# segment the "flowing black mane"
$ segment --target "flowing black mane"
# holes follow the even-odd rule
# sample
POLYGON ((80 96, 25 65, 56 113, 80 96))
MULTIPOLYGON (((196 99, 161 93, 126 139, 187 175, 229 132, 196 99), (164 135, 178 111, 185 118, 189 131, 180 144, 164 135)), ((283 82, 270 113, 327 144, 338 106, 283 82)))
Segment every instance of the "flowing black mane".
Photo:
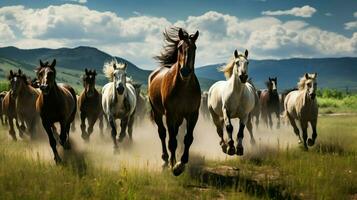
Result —
MULTIPOLYGON (((177 58, 178 50, 177 46, 180 41, 178 35, 178 33, 180 29, 180 27, 173 26, 173 27, 168 28, 164 31, 163 36, 164 34, 164 44, 163 49, 160 54, 160 55, 154 57, 154 59, 158 60, 158 61, 162 67, 166 67, 170 68, 173 64, 177 62, 177 58)), ((184 34, 188 35, 187 31, 183 29, 181 30, 185 33, 184 34)))

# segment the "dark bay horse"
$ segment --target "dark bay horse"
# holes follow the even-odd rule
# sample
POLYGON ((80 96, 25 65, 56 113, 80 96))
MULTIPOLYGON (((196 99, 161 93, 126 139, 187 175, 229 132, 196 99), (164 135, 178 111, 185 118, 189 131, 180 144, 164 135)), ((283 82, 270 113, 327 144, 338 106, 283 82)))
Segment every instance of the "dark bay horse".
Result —
POLYGON ((166 147, 166 130, 163 123, 163 115, 166 115, 166 123, 168 128, 169 136, 168 146, 170 153, 170 163, 174 175, 178 176, 184 171, 185 165, 189 159, 189 148, 193 141, 193 131, 198 118, 201 98, 201 91, 199 83, 194 71, 195 55, 196 47, 195 43, 199 35, 198 30, 195 34, 189 35, 183 28, 171 27, 164 32, 165 41, 165 45, 161 54, 155 57, 162 66, 150 74, 148 82, 148 94, 152 110, 151 114, 158 127, 158 131, 162 146, 162 158, 164 161, 164 167, 168 165, 168 155, 166 147), (184 140, 185 145, 183 154, 181 158, 181 162, 176 163, 176 155, 177 141, 176 137, 184 118, 187 124, 186 133, 184 140))
POLYGON ((17 140, 16 133, 14 127, 13 121, 15 120, 15 123, 17 128, 19 132, 19 136, 22 138, 23 137, 23 133, 25 130, 25 126, 23 125, 20 126, 16 111, 16 103, 15 99, 12 94, 12 92, 11 90, 7 92, 6 93, 2 102, 2 108, 3 114, 8 121, 9 127, 9 134, 15 142, 17 140))
POLYGON ((59 122, 61 131, 60 132, 60 138, 59 143, 66 149, 70 149, 69 134, 70 126, 75 117, 77 101, 75 92, 73 88, 68 85, 60 84, 62 85, 56 83, 56 70, 55 68, 56 62, 55 58, 51 64, 47 62, 44 64, 40 59, 40 65, 37 69, 36 72, 40 87, 41 93, 37 100, 36 104, 36 108, 39 113, 42 120, 42 124, 47 133, 49 140, 50 145, 54 154, 54 160, 58 163, 62 161, 57 151, 56 146, 56 141, 54 137, 52 128, 54 123, 59 122))
POLYGON ((93 127, 99 117, 99 127, 102 135, 103 131, 103 111, 101 103, 101 95, 95 87, 95 78, 97 74, 95 70, 89 70, 86 68, 82 79, 83 81, 84 90, 81 93, 78 99, 78 105, 80 114, 81 124, 82 138, 86 141, 88 140, 93 131, 93 127), (88 128, 86 131, 86 125, 85 120, 88 119, 88 128))
POLYGON ((268 80, 266 83, 267 89, 261 91, 260 100, 261 112, 261 116, 266 125, 272 128, 273 124, 271 114, 275 113, 276 116, 278 121, 277 124, 277 128, 281 127, 280 126, 280 104, 279 95, 277 89, 277 78, 270 78, 270 76, 268 80))
POLYGON ((12 94, 15 99, 17 116, 20 120, 25 122, 27 134, 32 138, 36 135, 35 131, 36 126, 39 121, 39 115, 36 111, 36 101, 40 93, 40 92, 31 86, 29 81, 27 80, 27 76, 19 69, 17 73, 10 72, 10 76, 9 76, 12 94))

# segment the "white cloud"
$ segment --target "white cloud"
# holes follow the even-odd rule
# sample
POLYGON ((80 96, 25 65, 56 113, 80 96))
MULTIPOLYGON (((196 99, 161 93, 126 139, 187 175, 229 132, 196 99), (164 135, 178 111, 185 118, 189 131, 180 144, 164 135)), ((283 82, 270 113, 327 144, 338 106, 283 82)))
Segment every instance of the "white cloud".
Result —
POLYGON ((87 2, 87 0, 64 0, 62 1, 76 2, 82 4, 88 3, 87 2))
POLYGON ((353 21, 345 23, 345 28, 346 30, 350 30, 357 29, 357 21, 353 21))
POLYGON ((356 17, 357 19, 357 11, 355 13, 354 11, 354 15, 353 13, 354 17, 356 17))
POLYGON ((263 11, 262 14, 265 15, 273 16, 286 15, 292 15, 294 16, 307 18, 312 16, 316 11, 316 9, 308 5, 306 5, 302 7, 295 7, 291 9, 287 10, 279 10, 273 11, 267 10, 269 11, 263 11))
POLYGON ((332 13, 327 12, 326 14, 325 12, 325 16, 329 16, 327 17, 333 16, 332 13))
POLYGON ((120 56, 129 60, 141 67, 152 69, 157 66, 152 57, 160 52, 163 43, 162 32, 165 27, 173 24, 185 27, 191 34, 199 29, 200 35, 197 41, 196 66, 207 64, 224 62, 230 57, 235 49, 242 50, 249 49, 251 58, 260 59, 268 58, 352 56, 357 54, 357 32, 350 38, 312 26, 301 20, 282 21, 276 18, 267 16, 250 19, 240 19, 234 16, 213 11, 206 12, 202 15, 189 17, 179 21, 171 22, 164 18, 141 15, 127 18, 123 18, 112 12, 101 12, 89 9, 82 5, 65 4, 58 6, 51 6, 40 9, 32 9, 21 6, 0 7, 0 46, 12 45, 22 48, 29 48, 48 47, 52 48, 65 47, 73 47, 81 45, 93 46, 116 56, 120 56))

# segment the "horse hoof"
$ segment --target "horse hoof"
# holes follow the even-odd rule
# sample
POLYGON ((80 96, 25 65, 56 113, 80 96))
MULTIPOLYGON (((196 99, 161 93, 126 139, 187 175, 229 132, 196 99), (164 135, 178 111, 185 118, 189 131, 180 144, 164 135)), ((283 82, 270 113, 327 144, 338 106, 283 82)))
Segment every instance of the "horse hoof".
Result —
POLYGON ((314 139, 313 141, 310 137, 307 142, 308 144, 308 146, 313 146, 315 142, 314 143, 314 139))
POLYGON ((181 162, 178 162, 178 164, 177 162, 173 168, 173 171, 172 171, 175 176, 179 176, 185 169, 185 164, 181 162))
POLYGON ((302 144, 302 142, 299 138, 298 143, 298 144, 302 144))
POLYGON ((244 152, 244 150, 242 146, 240 146, 236 148, 236 153, 238 156, 242 156, 244 152))
POLYGON ((62 159, 58 156, 57 155, 54 159, 56 164, 58 165, 62 163, 62 159))
POLYGON ((221 145, 220 143, 223 153, 227 154, 227 145, 225 143, 221 143, 221 145))
POLYGON ((227 153, 227 154, 231 156, 235 154, 235 148, 231 146, 229 148, 228 146, 227 153))
POLYGON ((89 135, 87 134, 83 134, 81 135, 82 139, 86 142, 89 142, 89 135))
POLYGON ((168 165, 169 167, 168 162, 165 162, 161 165, 162 169, 163 170, 164 170, 168 169, 168 165))
POLYGON ((70 150, 71 149, 71 145, 69 141, 67 141, 63 144, 63 148, 66 150, 70 150))
POLYGON ((253 144, 253 147, 256 143, 255 139, 251 139, 250 142, 252 146, 253 144))
POLYGON ((113 153, 116 155, 117 155, 121 152, 120 151, 118 147, 114 147, 114 149, 113 153))

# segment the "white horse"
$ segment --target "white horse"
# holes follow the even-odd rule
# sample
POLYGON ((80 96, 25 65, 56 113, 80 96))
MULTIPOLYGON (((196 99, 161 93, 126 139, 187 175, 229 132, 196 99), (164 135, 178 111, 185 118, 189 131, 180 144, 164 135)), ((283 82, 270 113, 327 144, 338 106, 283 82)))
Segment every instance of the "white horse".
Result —
POLYGON ((111 133, 114 144, 114 151, 117 151, 118 147, 116 137, 117 133, 115 120, 120 118, 121 122, 121 131, 119 137, 119 143, 123 140, 126 134, 126 129, 128 126, 128 132, 130 140, 132 140, 132 133, 133 129, 134 115, 136 107, 136 96, 135 89, 131 83, 130 79, 126 78, 126 72, 127 64, 122 63, 118 63, 114 58, 112 61, 104 64, 103 72, 109 80, 110 82, 105 85, 102 90, 102 102, 103 110, 109 122, 112 129, 111 133))
POLYGON ((298 84, 298 90, 292 91, 286 95, 284 102, 285 114, 289 118, 290 123, 293 127, 294 133, 299 137, 299 143, 301 143, 301 139, 299 131, 295 121, 299 121, 303 134, 303 144, 305 149, 308 150, 307 144, 310 146, 314 145, 317 135, 316 127, 317 123, 318 113, 318 106, 316 98, 317 80, 317 73, 311 74, 306 73, 300 80, 298 84), (307 141, 307 128, 309 121, 313 130, 312 136, 312 140, 310 137, 307 141))
POLYGON ((258 98, 254 86, 247 81, 248 77, 248 66, 249 62, 247 58, 249 53, 246 49, 244 54, 240 54, 235 49, 234 56, 222 70, 225 74, 227 80, 223 81, 219 81, 212 85, 209 91, 208 98, 208 106, 211 116, 216 127, 216 130, 221 139, 220 144, 224 153, 228 153, 230 155, 234 155, 235 152, 238 155, 243 155, 243 148, 242 141, 244 136, 243 132, 246 124, 251 137, 251 143, 254 144, 255 140, 253 136, 251 120, 249 115, 258 104, 258 98), (234 142, 232 138, 233 127, 231 123, 232 118, 240 118, 240 124, 238 134, 238 140, 237 149, 234 148, 234 142), (228 149, 223 137, 223 126, 225 125, 228 136, 228 149))

